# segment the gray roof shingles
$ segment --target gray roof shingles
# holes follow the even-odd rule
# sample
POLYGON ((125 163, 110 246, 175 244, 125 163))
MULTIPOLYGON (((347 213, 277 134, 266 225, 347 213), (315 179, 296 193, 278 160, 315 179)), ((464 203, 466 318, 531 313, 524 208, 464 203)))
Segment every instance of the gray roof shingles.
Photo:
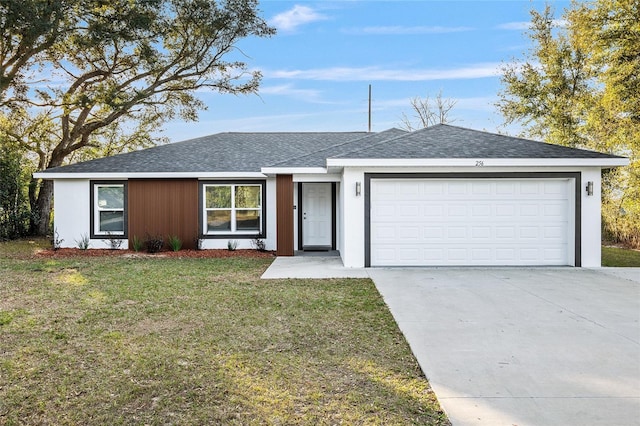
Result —
POLYGON ((439 124, 380 142, 374 145, 341 154, 332 155, 331 158, 374 159, 388 158, 399 159, 422 158, 444 159, 449 158, 459 159, 468 158, 498 158, 502 159, 507 158, 517 159, 528 158, 619 158, 612 155, 586 150, 572 148, 519 138, 485 132, 443 124, 439 124))
POLYGON ((611 155, 585 150, 581 150, 442 124, 412 132, 394 129, 376 133, 357 132, 275 133, 222 133, 94 160, 46 170, 44 174, 67 173, 151 173, 166 172, 170 173, 191 172, 259 172, 264 167, 325 167, 327 158, 377 159, 386 158, 401 159, 424 158, 619 158, 611 155))
POLYGON ((46 170, 45 173, 89 173, 132 172, 147 173, 170 172, 260 172, 261 168, 276 163, 335 145, 366 136, 367 132, 319 132, 317 133, 222 133, 113 156, 46 170))

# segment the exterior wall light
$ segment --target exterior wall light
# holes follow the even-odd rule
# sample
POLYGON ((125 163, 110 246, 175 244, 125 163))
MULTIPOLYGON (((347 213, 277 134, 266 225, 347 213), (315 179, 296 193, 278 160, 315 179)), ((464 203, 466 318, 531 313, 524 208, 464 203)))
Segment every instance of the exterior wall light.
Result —
POLYGON ((586 191, 588 196, 593 196, 594 192, 594 185, 593 181, 589 181, 587 182, 586 191))
POLYGON ((357 181, 355 185, 355 194, 356 196, 360 196, 361 194, 361 182, 357 181))

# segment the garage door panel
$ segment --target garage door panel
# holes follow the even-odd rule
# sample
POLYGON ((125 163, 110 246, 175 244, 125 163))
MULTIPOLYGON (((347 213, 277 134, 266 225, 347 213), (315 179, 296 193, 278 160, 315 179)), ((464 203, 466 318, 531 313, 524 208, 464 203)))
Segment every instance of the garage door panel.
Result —
POLYGON ((492 251, 489 249, 485 248, 483 249, 472 249, 471 251, 472 259, 478 261, 491 261, 492 257, 492 251))
POLYGON ((484 218, 490 218, 492 210, 491 205, 487 204, 477 204, 479 205, 475 205, 471 206, 471 217, 475 219, 484 218))
POLYGON ((471 189, 472 189, 471 193, 474 195, 486 195, 491 193, 492 187, 491 183, 485 182, 475 182, 471 184, 471 189))
POLYGON ((493 233, 491 227, 485 226, 473 226, 471 229, 471 238, 474 240, 487 240, 492 239, 493 233))
POLYGON ((542 180, 461 179, 454 181, 435 179, 371 179, 370 260, 372 266, 457 265, 562 265, 568 264, 570 218, 568 179, 542 180))

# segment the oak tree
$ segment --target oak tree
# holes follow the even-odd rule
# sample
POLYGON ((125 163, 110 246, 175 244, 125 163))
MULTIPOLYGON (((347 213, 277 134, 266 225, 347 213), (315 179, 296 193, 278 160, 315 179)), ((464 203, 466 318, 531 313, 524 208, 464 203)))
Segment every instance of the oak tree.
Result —
MULTIPOLYGON (((261 77, 259 71, 250 71, 237 42, 247 37, 267 37, 275 32, 261 17, 256 0, 109 0, 82 0, 71 4, 64 26, 65 30, 53 44, 32 57, 31 72, 38 71, 39 81, 14 80, 13 88, 20 87, 15 81, 25 85, 26 89, 17 89, 24 98, 14 97, 11 110, 4 113, 16 117, 4 131, 20 146, 33 154, 39 170, 61 166, 73 159, 86 159, 88 155, 109 154, 146 146, 154 142, 153 131, 166 121, 175 118, 195 121, 205 105, 197 96, 198 91, 211 91, 228 94, 251 94, 257 91, 261 77)), ((39 215, 37 234, 48 233, 52 194, 52 181, 33 183, 30 193, 32 207, 39 215)), ((19 9, 21 2, 11 2, 10 6, 19 9)), ((1 36, 6 40, 12 36, 6 32, 1 36)))

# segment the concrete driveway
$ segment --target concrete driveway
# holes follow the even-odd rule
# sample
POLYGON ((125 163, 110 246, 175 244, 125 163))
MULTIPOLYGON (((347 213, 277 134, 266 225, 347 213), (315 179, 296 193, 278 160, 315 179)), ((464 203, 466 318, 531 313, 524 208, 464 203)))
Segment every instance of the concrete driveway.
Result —
POLYGON ((640 425, 640 268, 621 273, 575 268, 457 268, 395 269, 368 269, 369 273, 404 334, 444 409, 454 425, 640 425))

